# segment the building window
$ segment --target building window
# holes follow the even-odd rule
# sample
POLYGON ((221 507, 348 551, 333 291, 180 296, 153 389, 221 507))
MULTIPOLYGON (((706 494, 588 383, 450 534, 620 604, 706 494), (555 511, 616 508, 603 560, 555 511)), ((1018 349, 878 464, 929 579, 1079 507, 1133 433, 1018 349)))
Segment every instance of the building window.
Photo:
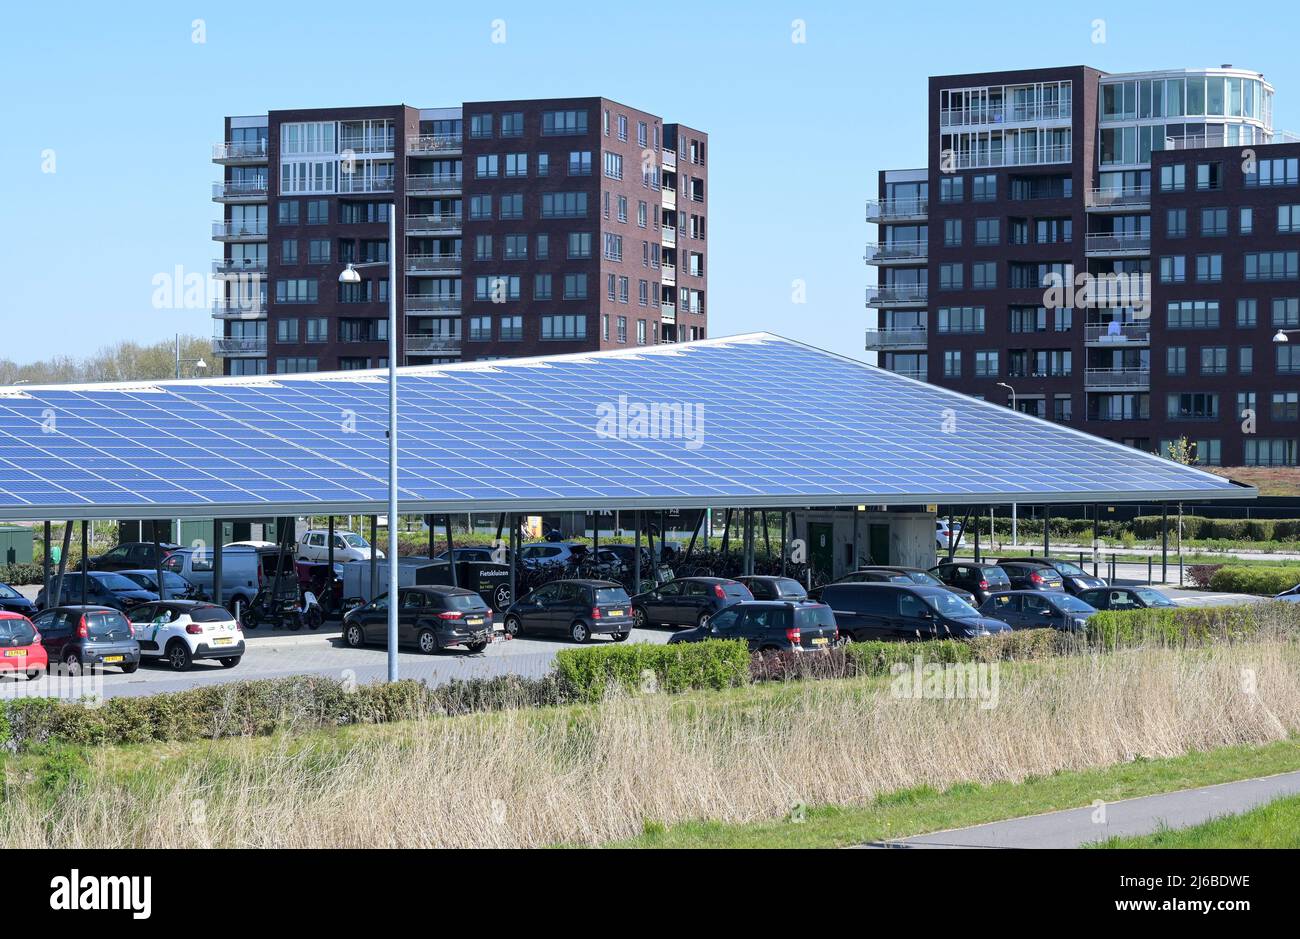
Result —
POLYGON ((489 234, 475 236, 475 250, 474 254, 475 260, 490 260, 494 258, 494 249, 493 236, 489 234))
POLYGON ((289 318, 281 318, 276 321, 276 339, 277 343, 286 344, 295 344, 298 342, 299 330, 299 320, 295 317, 289 318))
POLYGON ((972 176, 972 201, 994 201, 997 196, 996 174, 972 176))
POLYGON ((980 350, 975 352, 974 361, 974 373, 976 377, 996 377, 999 373, 999 354, 997 350, 980 350))
POLYGON ((1270 415, 1274 420, 1287 421, 1293 421, 1300 420, 1300 392, 1275 392, 1271 394, 1271 406, 1270 415))
POLYGON ((1276 327, 1295 327, 1300 326, 1300 298, 1290 297, 1292 298, 1276 298, 1271 301, 1271 324, 1276 327))
POLYGON ((523 112, 506 112, 501 115, 501 137, 506 138, 523 136, 524 129, 523 112))
POLYGON ((295 279, 276 280, 275 293, 277 303, 314 303, 318 301, 318 283, 315 279, 295 278, 295 279))
POLYGON ((1160 190, 1167 192, 1176 192, 1185 190, 1186 168, 1184 164, 1165 165, 1160 168, 1160 190))
POLYGON ((318 359, 310 357, 289 357, 276 359, 276 372, 282 374, 313 372, 318 371, 318 359))
POLYGON ((1171 209, 1167 211, 1166 220, 1166 233, 1169 238, 1178 238, 1185 237, 1187 233, 1187 209, 1171 209))
POLYGON ((647 345, 647 324, 645 320, 637 320, 637 345, 647 345))
POLYGON ((508 315, 500 317, 499 335, 500 341, 520 341, 523 337, 522 315, 508 315))
POLYGON ((1250 207, 1242 207, 1239 211, 1239 231, 1241 235, 1251 234, 1253 231, 1253 209, 1250 207))
POLYGON ((1009 330, 1013 333, 1022 333, 1043 332, 1047 331, 1047 312, 1045 307, 1010 307, 1009 312, 1009 330))
POLYGON ((1237 326, 1240 328, 1251 328, 1256 326, 1258 321, 1257 314, 1257 301, 1253 299, 1239 299, 1237 302, 1237 326))
POLYGON ((603 157, 604 176, 609 179, 620 180, 623 178, 623 159, 621 154, 605 151, 603 157))
POLYGON ((950 378, 957 378, 961 377, 961 350, 946 350, 944 353, 944 376, 950 378))
POLYGON ((477 114, 471 115, 470 122, 471 131, 470 134, 471 138, 478 139, 491 138, 493 135, 493 119, 491 114, 477 114))
POLYGON ((1057 422, 1070 422, 1072 419, 1072 404, 1073 398, 1069 395, 1056 395, 1053 399, 1053 410, 1052 419, 1057 422))
POLYGON ((492 219, 492 196, 484 194, 482 195, 474 195, 470 197, 470 218, 477 220, 492 219))
POLYGON ((1276 158, 1256 161, 1255 172, 1247 172, 1243 174, 1244 185, 1252 187, 1293 186, 1300 182, 1300 158, 1276 158))
POLYGON ((604 251, 603 255, 605 259, 615 261, 623 261, 623 236, 606 233, 603 240, 604 244, 604 251))
POLYGON ((1187 351, 1185 347, 1171 347, 1166 348, 1166 370, 1168 375, 1185 375, 1187 371, 1187 351))
POLYGON ((1210 347, 1202 347, 1200 351, 1200 374, 1205 375, 1215 375, 1226 374, 1228 370, 1228 348, 1223 346, 1214 346, 1210 347))
POLYGON ((985 218, 975 220, 975 244, 984 246, 1000 244, 1000 220, 996 218, 985 218))
POLYGON ((298 200, 281 200, 277 205, 277 223, 283 225, 296 225, 299 221, 299 204, 298 200))
POLYGON ((499 219, 519 219, 523 217, 523 195, 519 192, 500 195, 499 208, 499 219))
POLYGON ((1300 373, 1300 345, 1293 343, 1277 343, 1276 348, 1276 361, 1278 374, 1295 374, 1300 373))
POLYGON ((1202 282, 1220 282, 1222 278, 1222 254, 1217 254, 1197 256, 1197 281, 1202 282))
POLYGON ((552 274, 534 274, 534 285, 533 298, 536 300, 548 300, 552 298, 552 274))
POLYGON ((1279 233, 1295 233, 1300 232, 1300 204, 1278 205, 1278 214, 1277 229, 1279 233))
POLYGON ((491 316, 473 316, 469 318, 469 328, 468 337, 469 341, 491 341, 491 316))
POLYGON ((627 343, 627 319, 624 315, 616 318, 617 336, 618 343, 627 343))
POLYGON ((964 178, 959 176, 946 176, 940 179, 940 201, 946 203, 961 202, 964 198, 964 178))
POLYGON ((528 153, 511 153, 505 155, 505 177, 509 178, 522 177, 527 177, 528 157, 528 153))
POLYGON ((585 135, 588 129, 588 113, 584 110, 565 110, 561 111, 543 111, 542 116, 542 136, 548 136, 585 135))
POLYGON ((480 275, 475 277, 475 300, 498 303, 520 299, 521 279, 518 275, 480 275))
POLYGON ((1197 190, 1217 190, 1222 188, 1222 176, 1221 163, 1201 163, 1196 166, 1197 190))
POLYGON ((1238 367, 1239 373, 1245 375, 1253 373, 1253 354, 1254 350, 1252 346, 1239 346, 1238 367))
POLYGON ((1244 461, 1246 465, 1269 466, 1295 466, 1297 461, 1297 441, 1293 439, 1257 439, 1247 438, 1244 442, 1244 461))
POLYGON ((972 289, 991 289, 997 287, 996 262, 989 261, 985 262, 976 262, 972 264, 972 289))
POLYGON ((549 154, 540 152, 537 156, 537 173, 538 177, 547 177, 549 174, 549 154))
POLYGON ((549 259, 549 235, 546 233, 540 233, 536 235, 536 250, 535 257, 540 260, 545 260, 549 259))
POLYGON ((482 179, 489 178, 494 178, 498 177, 499 157, 495 154, 477 155, 475 166, 476 178, 482 179))
POLYGON ((541 327, 541 339, 545 341, 550 340, 580 340, 586 338, 586 316, 577 314, 567 315, 544 315, 540 317, 541 327))
POLYGON ((309 263, 314 264, 325 264, 330 262, 331 258, 331 242, 327 239, 311 239, 309 242, 309 263))
POLYGON ((944 307, 939 309, 937 313, 937 331, 941 333, 983 333, 985 329, 985 307, 944 307))
POLYGON ((586 299, 588 294, 587 274, 583 273, 564 274, 564 299, 586 299))
POLYGON ((323 343, 328 341, 329 334, 328 323, 328 319, 321 317, 311 317, 306 319, 306 342, 311 343, 323 343))
POLYGON ((525 260, 528 255, 528 236, 524 234, 505 235, 504 244, 504 260, 525 260))
POLYGON ((299 242, 295 239, 289 239, 282 242, 281 255, 281 263, 287 265, 296 265, 298 262, 298 252, 299 242))
POLYGON ((1271 252, 1254 252, 1245 254, 1244 276, 1247 281, 1266 281, 1295 280, 1300 272, 1300 252, 1292 251, 1275 251, 1271 252))
POLYGON ((1172 420, 1216 420, 1219 416, 1219 397, 1218 393, 1193 392, 1195 393, 1176 393, 1167 395, 1167 417, 1172 420))
POLYGON ((556 193, 543 193, 541 197, 541 218, 578 218, 585 217, 587 213, 587 194, 583 192, 560 192, 556 193))
POLYGON ((1220 324, 1219 301, 1199 301, 1182 301, 1170 302, 1167 306, 1167 325, 1169 329, 1217 329, 1220 324))
POLYGON ((1183 283, 1186 278, 1186 257, 1181 256, 1163 256, 1159 260, 1160 279, 1162 283, 1183 283))
POLYGON ((1203 208, 1201 212, 1201 234, 1205 236, 1211 236, 1226 235, 1228 227, 1228 210, 1224 208, 1203 208))
POLYGON ((944 222, 944 246, 949 247, 960 246, 962 242, 962 219, 946 219, 944 222))
POLYGON ((940 290, 956 290, 963 288, 963 265, 959 263, 940 264, 940 290))

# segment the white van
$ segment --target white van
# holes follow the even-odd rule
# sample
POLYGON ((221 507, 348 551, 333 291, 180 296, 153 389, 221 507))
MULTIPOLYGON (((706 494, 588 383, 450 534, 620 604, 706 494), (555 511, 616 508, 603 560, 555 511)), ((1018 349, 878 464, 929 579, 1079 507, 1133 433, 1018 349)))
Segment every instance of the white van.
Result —
MULTIPOLYGON (((336 529, 333 538, 333 560, 338 562, 370 560, 372 547, 368 541, 360 535, 350 531, 336 529)), ((327 529, 306 531, 297 545, 296 559, 326 563, 329 559, 329 533, 327 529)), ((384 558, 383 551, 376 551, 376 557, 384 558)))
MULTIPOLYGON (((228 545, 222 548, 222 604, 232 610, 236 601, 244 608, 251 603, 264 579, 261 551, 251 546, 228 545)), ((164 569, 178 574, 196 584, 207 597, 214 597, 213 552, 209 549, 181 548, 175 550, 163 562, 164 569)))

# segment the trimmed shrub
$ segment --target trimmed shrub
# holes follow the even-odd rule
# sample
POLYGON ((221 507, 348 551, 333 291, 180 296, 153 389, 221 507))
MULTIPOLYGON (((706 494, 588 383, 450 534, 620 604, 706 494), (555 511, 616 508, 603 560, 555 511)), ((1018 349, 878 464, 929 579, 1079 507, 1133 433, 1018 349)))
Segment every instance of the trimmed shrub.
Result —
POLYGON ((1194 564, 1186 568, 1187 576, 1193 586, 1202 589, 1209 589, 1212 575, 1225 565, 1219 564, 1194 564))
POLYGON ((43 568, 40 564, 30 563, 0 564, 0 582, 15 586, 38 584, 43 584, 43 568))
POLYGON ((745 684, 750 674, 750 655, 746 642, 738 640, 707 640, 702 642, 653 645, 644 643, 616 644, 561 650, 555 656, 556 670, 567 691, 578 701, 597 701, 614 687, 629 693, 644 690, 649 676, 654 675, 654 689, 672 693, 697 689, 719 689, 745 684))
POLYGON ((851 643, 843 647, 846 655, 859 675, 888 675, 895 664, 913 665, 918 655, 924 664, 948 664, 971 661, 973 657, 971 646, 966 641, 945 639, 916 642, 897 642, 877 640, 851 643))
POLYGON ((1210 579, 1210 588, 1217 591, 1258 595, 1271 597, 1300 585, 1300 570, 1295 568, 1260 566, 1224 565, 1214 572, 1210 579))
POLYGON ((1089 641, 1106 649, 1147 644, 1174 645, 1204 644, 1219 641, 1238 641, 1263 633, 1274 633, 1291 638, 1300 637, 1300 604, 1275 603, 1212 607, 1157 608, 1123 611, 1102 611, 1089 618, 1087 636, 1089 641))

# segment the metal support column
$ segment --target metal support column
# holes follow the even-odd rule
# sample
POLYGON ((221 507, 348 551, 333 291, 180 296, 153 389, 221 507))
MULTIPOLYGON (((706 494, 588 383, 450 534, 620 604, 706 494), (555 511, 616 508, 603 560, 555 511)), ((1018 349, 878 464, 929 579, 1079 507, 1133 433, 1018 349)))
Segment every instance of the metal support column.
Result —
POLYGON ((1168 563, 1168 507, 1166 503, 1162 505, 1162 545, 1161 549, 1162 565, 1162 575, 1161 584, 1167 583, 1168 579, 1167 573, 1168 563))
POLYGON ((81 544, 81 593, 80 604, 85 605, 87 601, 88 559, 89 548, 88 523, 85 519, 80 522, 81 544))
MULTIPOLYGON (((370 580, 368 600, 373 600, 378 594, 378 585, 377 528, 377 515, 371 514, 370 519, 370 536, 371 552, 369 561, 370 571, 369 569, 370 580)), ((389 559, 389 563, 395 563, 395 559, 389 559)))
POLYGON ((1044 557, 1050 556, 1050 506, 1043 506, 1043 524, 1044 530, 1043 535, 1044 557))
POLYGON ((518 538, 518 516, 514 513, 510 513, 508 517, 509 525, 509 550, 508 554, 510 602, 515 602, 518 598, 517 588, 518 538))
MULTIPOLYGON (((44 524, 44 536, 42 565, 43 569, 43 587, 48 601, 53 599, 51 591, 51 549, 52 527, 51 522, 47 520, 44 524)), ((51 607, 57 604, 51 603, 51 607)))
POLYGON ((977 564, 981 562, 981 544, 980 540, 981 522, 980 516, 977 512, 975 516, 974 549, 974 560, 977 564))
POLYGON ((641 576, 641 512, 638 510, 633 513, 634 541, 633 566, 633 588, 631 592, 635 594, 640 592, 641 576))
POLYGON ((156 524, 153 529, 153 544, 155 555, 155 573, 158 585, 158 595, 160 600, 166 600, 166 589, 163 577, 163 561, 159 536, 156 524))
POLYGON ((1093 506, 1093 575, 1095 578, 1098 574, 1099 538, 1099 505, 1094 503, 1093 506))
POLYGON ((213 580, 212 601, 219 606, 223 605, 224 595, 223 587, 224 565, 223 542, 223 524, 221 519, 214 519, 212 535, 212 558, 213 580))
POLYGON ((452 587, 458 587, 457 568, 454 551, 452 513, 447 513, 445 517, 446 528, 447 548, 449 562, 450 582, 452 587))

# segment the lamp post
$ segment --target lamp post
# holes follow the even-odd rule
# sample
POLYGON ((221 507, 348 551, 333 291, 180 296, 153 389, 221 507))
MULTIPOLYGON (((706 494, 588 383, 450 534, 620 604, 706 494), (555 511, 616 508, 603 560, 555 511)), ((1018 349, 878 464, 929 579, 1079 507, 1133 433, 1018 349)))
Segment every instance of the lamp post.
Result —
POLYGON ((182 364, 192 364, 199 370, 206 370, 207 364, 202 357, 194 358, 185 358, 181 357, 180 338, 179 333, 175 335, 175 377, 179 380, 182 376, 182 364))
MULTIPOLYGON (((397 389, 398 323, 396 299, 397 290, 395 217, 397 205, 395 201, 389 204, 388 258, 387 263, 389 276, 388 361, 388 539, 387 667, 388 681, 393 682, 398 680, 398 517, 397 389)), ((358 265, 349 263, 339 276, 339 284, 357 284, 362 281, 356 267, 370 266, 384 262, 371 262, 358 265)))
MULTIPOLYGON (((1018 507, 1016 503, 1012 503, 1012 529, 1013 547, 1018 546, 1018 507)), ((1016 393, 1013 387, 1007 383, 998 381, 997 386, 1007 389, 1011 394, 1011 409, 1016 411, 1016 393)), ((992 539, 992 532, 990 536, 992 539)))

